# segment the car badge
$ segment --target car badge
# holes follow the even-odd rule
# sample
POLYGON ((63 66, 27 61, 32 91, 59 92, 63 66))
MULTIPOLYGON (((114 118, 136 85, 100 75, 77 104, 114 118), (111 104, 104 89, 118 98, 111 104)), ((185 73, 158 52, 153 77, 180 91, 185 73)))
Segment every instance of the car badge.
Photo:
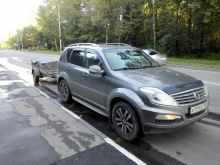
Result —
POLYGON ((196 100, 199 100, 200 98, 200 97, 199 93, 195 92, 193 92, 193 94, 196 100))

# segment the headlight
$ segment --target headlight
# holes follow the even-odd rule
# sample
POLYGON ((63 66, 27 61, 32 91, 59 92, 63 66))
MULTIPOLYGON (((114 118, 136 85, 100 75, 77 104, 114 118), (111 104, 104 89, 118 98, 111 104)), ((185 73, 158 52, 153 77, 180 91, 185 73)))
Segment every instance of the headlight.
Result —
POLYGON ((165 105, 174 106, 178 106, 178 105, 175 100, 166 93, 161 90, 156 88, 146 87, 141 87, 140 90, 146 94, 150 99, 153 103, 158 104, 165 105))
POLYGON ((208 95, 208 90, 206 86, 204 86, 204 90, 206 98, 208 95))

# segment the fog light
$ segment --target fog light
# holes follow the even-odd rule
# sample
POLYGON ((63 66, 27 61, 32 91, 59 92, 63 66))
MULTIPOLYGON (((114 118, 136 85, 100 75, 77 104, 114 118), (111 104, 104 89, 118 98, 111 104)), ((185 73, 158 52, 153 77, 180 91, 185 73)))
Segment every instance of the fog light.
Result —
POLYGON ((181 116, 177 115, 158 115, 156 118, 156 120, 172 120, 181 119, 181 116))

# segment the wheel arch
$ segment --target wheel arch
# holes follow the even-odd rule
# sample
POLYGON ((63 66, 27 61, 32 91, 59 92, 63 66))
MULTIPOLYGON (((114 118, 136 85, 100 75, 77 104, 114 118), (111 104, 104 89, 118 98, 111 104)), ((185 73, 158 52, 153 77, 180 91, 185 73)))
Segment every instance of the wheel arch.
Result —
POLYGON ((58 87, 57 85, 58 89, 58 92, 60 92, 59 88, 59 84, 62 79, 66 80, 62 77, 59 77, 57 80, 58 87))
POLYGON ((112 110, 114 106, 117 102, 125 102, 131 106, 138 118, 141 125, 143 131, 143 121, 141 115, 140 109, 138 105, 142 105, 142 101, 136 93, 130 90, 126 89, 120 89, 116 91, 115 92, 115 93, 111 95, 110 96, 108 100, 107 107, 109 111, 109 122, 112 126, 112 110), (131 97, 132 95, 132 99, 131 97))
POLYGON ((71 88, 70 83, 69 85, 70 80, 68 76, 65 72, 61 72, 58 77, 57 79, 58 89, 58 93, 59 91, 59 85, 60 81, 64 79, 66 82, 70 90, 71 90, 71 88))

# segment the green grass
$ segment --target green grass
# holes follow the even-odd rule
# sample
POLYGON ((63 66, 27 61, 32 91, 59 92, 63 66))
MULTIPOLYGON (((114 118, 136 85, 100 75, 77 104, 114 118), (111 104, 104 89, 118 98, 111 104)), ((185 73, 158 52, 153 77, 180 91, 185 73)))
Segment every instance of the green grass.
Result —
POLYGON ((168 64, 175 65, 190 66, 200 67, 211 68, 219 68, 220 70, 220 60, 212 60, 196 59, 182 59, 178 58, 168 57, 167 62, 168 64))
POLYGON ((22 50, 25 52, 41 53, 44 54, 48 54, 61 55, 60 51, 46 50, 38 50, 30 51, 26 49, 22 50))

